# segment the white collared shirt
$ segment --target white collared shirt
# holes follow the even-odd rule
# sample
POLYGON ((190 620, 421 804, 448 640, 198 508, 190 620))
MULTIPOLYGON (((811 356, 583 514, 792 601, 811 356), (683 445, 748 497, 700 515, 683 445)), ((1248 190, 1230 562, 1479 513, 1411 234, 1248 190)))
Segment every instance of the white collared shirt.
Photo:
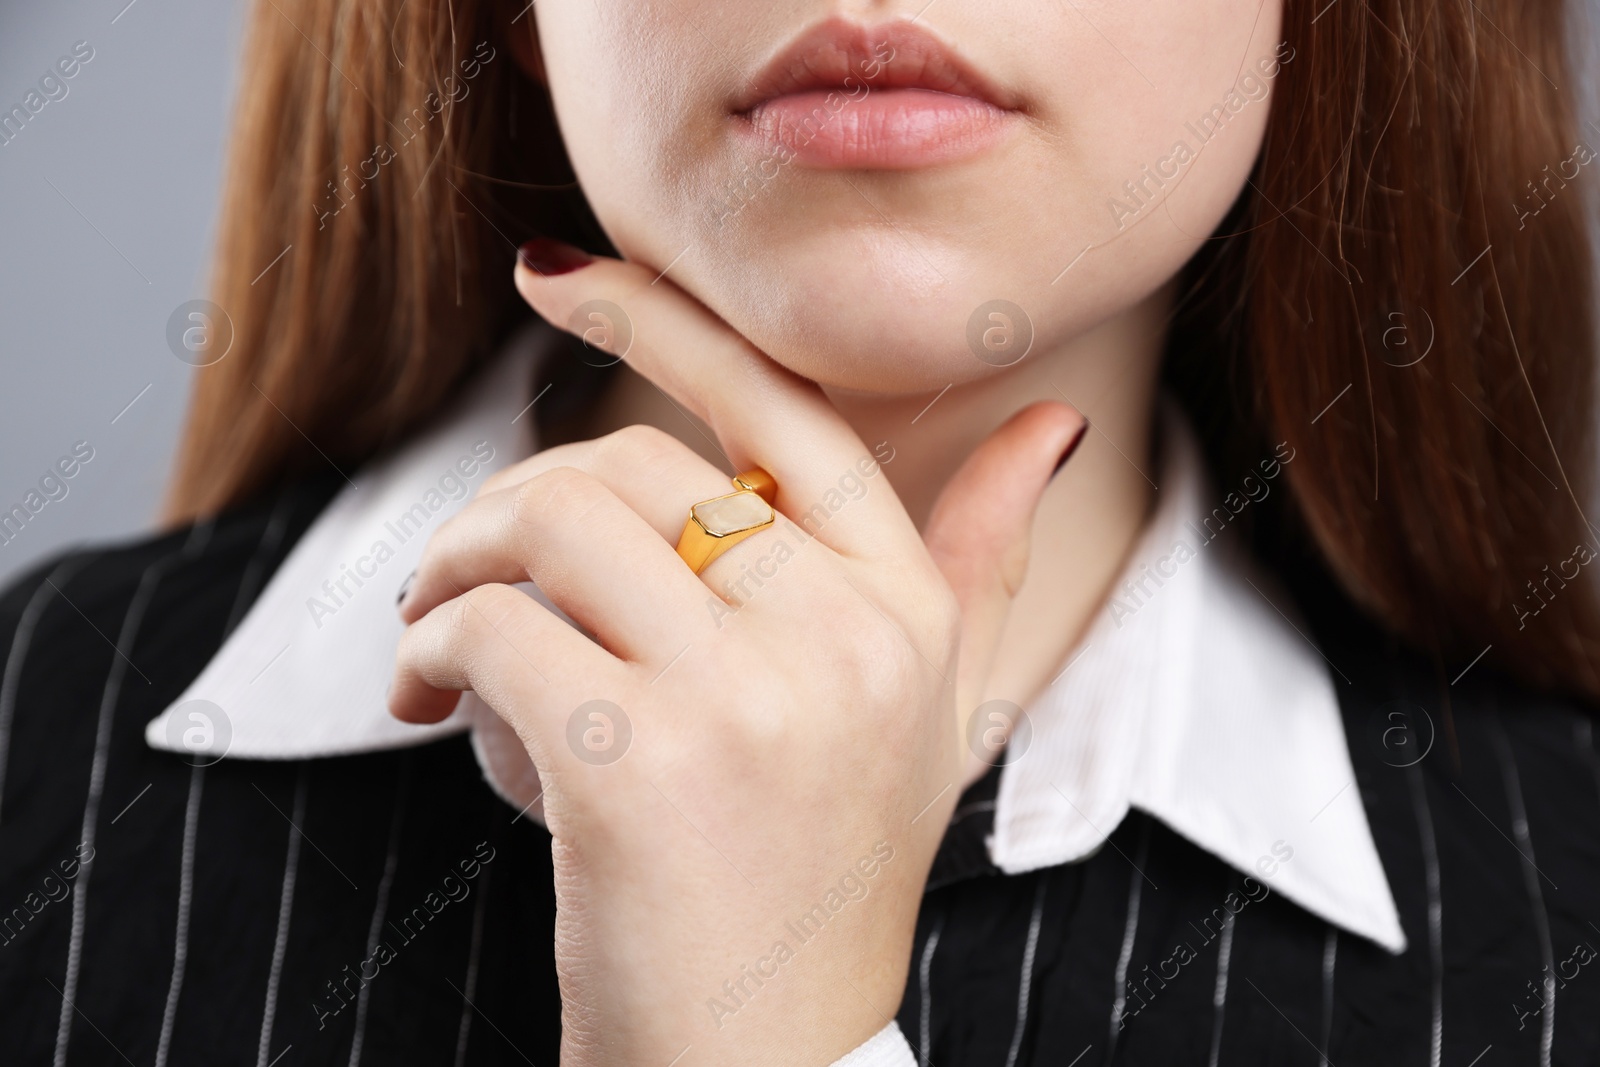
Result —
MULTIPOLYGON (((1334 686, 1322 657, 1292 618, 1287 599, 1251 567, 1224 526, 1256 496, 1280 490, 1284 455, 1266 456, 1248 484, 1228 495, 1210 490, 1197 446, 1180 415, 1165 415, 1157 508, 1108 600, 1056 679, 1026 710, 1031 736, 1002 769, 989 852, 994 864, 1011 875, 1082 859, 1100 847, 1132 807, 1143 811, 1238 871, 1262 881, 1310 913, 1396 953, 1406 942, 1357 790, 1334 686)), ((534 452, 529 377, 551 350, 552 333, 537 324, 517 335, 432 429, 359 472, 298 542, 239 625, 183 695, 146 727, 146 742, 158 749, 182 751, 186 703, 203 699, 221 710, 214 750, 243 759, 308 759, 418 745, 468 730, 489 784, 509 803, 538 815, 539 779, 514 732, 470 693, 447 721, 426 727, 400 723, 386 713, 386 690, 401 632, 395 600, 434 529, 462 508, 485 476, 534 452)), ((854 1067, 887 1067, 915 1062, 894 1024, 839 1062, 854 1067)))

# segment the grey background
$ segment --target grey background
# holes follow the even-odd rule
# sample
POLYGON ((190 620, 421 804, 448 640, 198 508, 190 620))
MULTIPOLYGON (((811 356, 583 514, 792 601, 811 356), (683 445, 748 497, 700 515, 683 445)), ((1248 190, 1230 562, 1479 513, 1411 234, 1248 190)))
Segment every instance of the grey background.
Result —
POLYGON ((0 583, 43 556, 74 542, 123 537, 151 528, 166 481, 194 369, 175 358, 166 343, 166 321, 176 306, 204 293, 245 4, 242 0, 79 0, 34 2, 0 2, 0 111, 9 111, 77 41, 88 41, 95 55, 67 84, 67 96, 44 106, 0 154, 0 512, 13 506, 78 440, 90 443, 95 456, 68 484, 68 495, 45 506, 10 543, 0 544, 0 583))

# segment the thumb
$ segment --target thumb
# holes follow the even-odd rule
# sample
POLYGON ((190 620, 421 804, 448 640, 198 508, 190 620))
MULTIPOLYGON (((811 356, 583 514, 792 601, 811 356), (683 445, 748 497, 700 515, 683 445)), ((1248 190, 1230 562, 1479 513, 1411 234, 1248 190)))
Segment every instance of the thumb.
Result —
POLYGON ((955 594, 962 614, 958 688, 961 715, 969 715, 981 696, 1009 608, 1026 575, 1034 516, 1039 502, 1052 477, 1081 443, 1089 427, 1086 419, 1072 407, 1055 401, 1042 401, 1021 409, 984 440, 953 475, 936 501, 924 531, 924 543, 955 594))

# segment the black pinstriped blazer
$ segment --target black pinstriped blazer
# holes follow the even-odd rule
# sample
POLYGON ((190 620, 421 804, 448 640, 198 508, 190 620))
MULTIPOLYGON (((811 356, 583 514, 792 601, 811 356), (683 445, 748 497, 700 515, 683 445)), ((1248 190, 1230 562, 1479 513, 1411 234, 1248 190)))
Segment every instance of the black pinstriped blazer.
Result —
MULTIPOLYGON (((304 762, 224 762, 200 769, 144 745, 143 726, 185 689, 337 486, 323 478, 192 529, 120 547, 68 554, 22 577, 0 603, 0 1064, 556 1064, 560 1021, 551 945, 554 906, 547 834, 491 795, 462 737, 400 752, 304 762)), ((1591 708, 1527 693, 1479 665, 1453 687, 1431 667, 1390 646, 1334 595, 1306 580, 1298 598, 1324 652, 1352 682, 1339 693, 1358 787, 1410 945, 1400 957, 1338 931, 1274 894, 1241 896, 1239 874, 1137 811, 1087 860, 1012 877, 994 870, 984 849, 996 776, 980 781, 959 806, 926 892, 899 1024, 923 1062, 946 1067, 1129 1064, 1411 1064, 1438 1067, 1600 1063, 1600 775, 1591 708)))

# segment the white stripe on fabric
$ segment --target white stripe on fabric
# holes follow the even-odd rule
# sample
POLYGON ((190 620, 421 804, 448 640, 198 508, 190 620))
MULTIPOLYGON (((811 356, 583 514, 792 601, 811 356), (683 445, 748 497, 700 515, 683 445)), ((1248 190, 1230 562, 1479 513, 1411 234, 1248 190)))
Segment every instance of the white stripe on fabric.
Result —
POLYGON ((289 932, 302 834, 299 828, 305 823, 310 764, 302 763, 297 780, 280 898, 273 954, 269 972, 261 1029, 258 1041, 257 1067, 268 1067, 272 1061, 269 1057, 270 1045, 277 1004, 277 998, 289 932))
POLYGON ((987 811, 992 812, 996 811, 997 803, 993 800, 977 801, 959 808, 953 813, 949 821, 949 826, 953 827, 970 815, 987 811))
POLYGON ((917 1051, 919 1067, 929 1067, 930 1061, 932 996, 930 987, 931 967, 941 935, 944 917, 941 913, 924 947, 919 964, 920 1021, 919 1032, 920 1044, 917 1051))
POLYGON ((55 1067, 65 1067, 81 964, 98 816, 104 788, 114 716, 143 616, 167 570, 184 559, 198 556, 210 540, 211 526, 199 524, 191 532, 180 551, 162 558, 144 570, 124 617, 109 670, 98 715, 95 747, 78 846, 87 850, 90 857, 82 862, 73 895, 72 920, 53 1063, 55 1067))
POLYGON ((1021 967, 1016 1024, 1005 1067, 1015 1067, 1026 1027, 1037 944, 1042 923, 1042 915, 1047 889, 1047 876, 1042 873, 1037 876, 1035 896, 1021 967))
POLYGON ((1407 769, 1411 798, 1423 849, 1428 900, 1428 922, 1431 982, 1432 1017, 1430 1031, 1430 1067, 1441 1067, 1442 1058, 1443 1004, 1442 977, 1442 904, 1441 877, 1434 826, 1420 767, 1413 763, 1407 769))
MULTIPOLYGON (((377 890, 366 943, 365 959, 371 960, 376 956, 382 926, 385 920, 390 892, 397 868, 401 829, 403 824, 411 761, 408 755, 402 757, 397 773, 396 792, 388 838, 384 868, 377 890)), ((359 1067, 362 1052, 370 991, 370 982, 363 981, 357 995, 355 1030, 348 1062, 349 1067, 359 1067)))
POLYGON ((1130 877, 1130 885, 1124 934, 1115 972, 1115 993, 1111 1013, 1106 1062, 1111 1062, 1114 1057, 1120 1033, 1120 1022, 1126 1003, 1126 978, 1136 937, 1142 899, 1143 869, 1147 862, 1151 823, 1147 817, 1143 823, 1137 855, 1130 877))
POLYGON ((1322 1024, 1318 1049, 1322 1064, 1332 1064, 1329 1058, 1333 1016, 1336 957, 1339 933, 1337 928, 1329 924, 1326 932, 1322 968, 1322 1024))
POLYGON ((1545 1001, 1541 1012, 1540 1067, 1550 1067, 1553 1047, 1557 988, 1552 937, 1548 914, 1539 880, 1541 875, 1537 868, 1517 762, 1500 721, 1498 710, 1491 715, 1492 733, 1501 763, 1508 804, 1513 819, 1512 826, 1520 857, 1525 886, 1529 899, 1543 965, 1545 1001))
POLYGON ((476 985, 479 969, 486 902, 492 868, 484 866, 479 890, 479 899, 475 905, 467 969, 465 977, 462 1015, 459 1026, 455 1061, 455 1067, 464 1067, 469 1038, 473 999, 476 994, 476 985))
MULTIPOLYGON (((205 773, 204 765, 193 765, 191 771, 184 825, 173 967, 164 1011, 154 1067, 165 1067, 175 1026, 177 1009, 185 976, 193 889, 197 831, 205 773)), ((267 554, 277 547, 286 528, 291 498, 285 493, 275 507, 242 577, 222 632, 224 637, 231 632, 257 589, 267 554)))
POLYGON ((193 883, 197 828, 204 781, 204 766, 191 766, 182 845, 180 880, 173 965, 155 1060, 155 1067, 166 1067, 186 968, 189 929, 193 892, 193 883))
POLYGON ((1208 1061, 1209 1067, 1218 1067, 1225 1012, 1231 949, 1237 914, 1230 911, 1224 919, 1219 942, 1219 952, 1213 998, 1213 1022, 1210 1052, 1208 1061))
POLYGON ((68 582, 73 574, 88 562, 87 557, 63 562, 50 572, 31 596, 19 620, 7 659, 4 674, 0 681, 0 803, 3 799, 11 735, 22 670, 30 648, 33 635, 54 591, 68 582))

